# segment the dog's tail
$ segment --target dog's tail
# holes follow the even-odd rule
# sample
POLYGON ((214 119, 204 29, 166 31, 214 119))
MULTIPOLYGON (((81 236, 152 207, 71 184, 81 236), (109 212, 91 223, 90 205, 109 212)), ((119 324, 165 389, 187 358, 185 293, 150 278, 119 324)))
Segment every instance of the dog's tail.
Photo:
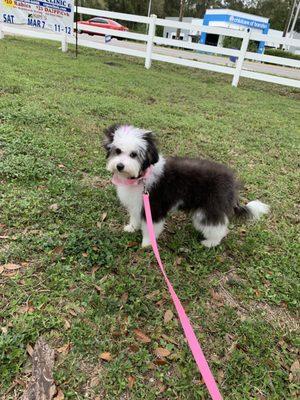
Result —
POLYGON ((260 219, 261 216, 268 213, 270 209, 270 207, 266 204, 258 200, 257 200, 249 202, 247 205, 244 206, 238 205, 234 207, 234 214, 238 217, 250 218, 256 220, 260 219))

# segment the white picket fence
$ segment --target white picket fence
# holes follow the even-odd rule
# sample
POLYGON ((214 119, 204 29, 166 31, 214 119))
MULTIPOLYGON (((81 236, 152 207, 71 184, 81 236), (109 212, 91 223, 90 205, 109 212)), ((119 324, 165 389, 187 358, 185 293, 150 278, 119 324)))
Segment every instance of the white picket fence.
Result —
MULTIPOLYGON (((250 40, 271 42, 288 46, 300 47, 300 40, 288 38, 280 38, 262 34, 249 30, 243 31, 217 27, 201 26, 200 30, 203 32, 226 36, 241 38, 242 44, 239 50, 193 43, 156 36, 156 30, 157 26, 185 29, 192 31, 199 30, 199 26, 189 23, 157 18, 154 14, 149 17, 87 8, 78 7, 78 13, 83 14, 120 20, 142 23, 148 25, 147 34, 114 30, 78 24, 78 28, 93 33, 98 33, 146 43, 146 47, 141 50, 123 46, 118 46, 86 39, 78 35, 78 45, 95 49, 138 57, 145 59, 145 68, 150 69, 152 60, 170 63, 232 75, 232 85, 237 87, 240 77, 244 77, 268 82, 300 88, 300 80, 264 73, 256 72, 243 68, 245 59, 257 62, 270 63, 281 66, 295 68, 300 68, 300 60, 291 59, 249 52, 248 45, 250 40), (180 57, 172 56, 155 51, 159 46, 172 46, 173 48, 191 50, 229 57, 234 56, 237 60, 234 66, 228 66, 193 60, 181 56, 185 52, 181 52, 180 57)), ((64 34, 47 33, 39 30, 32 30, 7 24, 0 24, 0 39, 4 38, 4 34, 15 34, 29 37, 60 41, 62 51, 67 51, 68 43, 75 44, 75 36, 69 37, 64 34)))

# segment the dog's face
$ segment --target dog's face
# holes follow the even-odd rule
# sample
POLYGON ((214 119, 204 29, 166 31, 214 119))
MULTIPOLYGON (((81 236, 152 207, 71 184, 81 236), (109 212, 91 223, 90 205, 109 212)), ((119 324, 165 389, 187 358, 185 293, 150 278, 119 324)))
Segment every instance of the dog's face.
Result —
POLYGON ((159 158, 153 133, 142 129, 127 125, 115 125, 110 127, 105 131, 104 148, 106 149, 108 159, 107 166, 107 170, 114 174, 117 174, 123 177, 130 178, 137 178, 142 175, 145 170, 151 165, 155 164, 159 158))

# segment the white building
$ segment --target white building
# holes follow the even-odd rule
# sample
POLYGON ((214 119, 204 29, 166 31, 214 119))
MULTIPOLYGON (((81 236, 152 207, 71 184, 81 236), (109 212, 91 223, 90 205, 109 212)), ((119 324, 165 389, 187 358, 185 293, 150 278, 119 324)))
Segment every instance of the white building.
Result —
MULTIPOLYGON (((203 19, 188 17, 183 18, 183 22, 190 23, 198 28, 188 30, 182 29, 180 33, 180 40, 189 41, 194 41, 215 46, 222 46, 223 38, 219 35, 201 33, 201 28, 203 25, 221 27, 236 30, 244 30, 248 28, 264 34, 281 38, 284 32, 278 30, 270 29, 269 19, 267 18, 228 9, 208 9, 203 19)), ((271 41, 266 40, 265 42, 260 42, 258 45, 258 52, 263 52, 265 47, 279 48, 279 45, 271 41)), ((168 27, 164 27, 163 36, 167 38, 176 39, 176 28, 168 27)), ((289 50, 296 54, 300 52, 300 48, 291 47, 289 50)), ((178 21, 178 17, 167 17, 166 19, 174 20, 178 21)), ((298 38, 298 33, 293 36, 298 38)))

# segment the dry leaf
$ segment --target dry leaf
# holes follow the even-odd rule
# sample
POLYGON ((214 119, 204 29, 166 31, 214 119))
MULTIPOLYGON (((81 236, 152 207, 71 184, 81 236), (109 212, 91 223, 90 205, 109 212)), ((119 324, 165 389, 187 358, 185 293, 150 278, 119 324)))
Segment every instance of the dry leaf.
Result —
POLYGON ((151 299, 155 297, 160 294, 160 290, 156 290, 146 295, 147 300, 148 299, 151 299))
POLYGON ((34 350, 30 344, 27 344, 26 349, 26 350, 31 357, 32 357, 34 350))
POLYGON ((68 311, 70 315, 71 314, 73 316, 77 316, 77 312, 73 309, 69 309, 68 311))
POLYGON ((90 387, 94 388, 95 387, 99 385, 100 381, 99 377, 97 376, 96 376, 92 378, 90 382, 90 387))
POLYGON ((29 266, 29 262, 21 262, 21 266, 24 267, 28 267, 29 266))
POLYGON ((65 344, 65 345, 61 347, 56 349, 57 352, 65 355, 68 354, 71 348, 71 343, 69 343, 65 344))
POLYGON ((299 360, 296 360, 292 365, 290 369, 292 373, 299 372, 300 372, 300 365, 299 360))
POLYGON ((127 248, 131 248, 134 247, 139 246, 139 242, 133 241, 134 242, 130 242, 127 244, 127 248))
POLYGON ((0 273, 1 275, 4 270, 4 266, 2 265, 0 265, 0 273))
POLYGON ((166 386, 162 383, 164 382, 158 381, 157 380, 156 386, 158 387, 159 391, 159 393, 162 393, 166 390, 166 386))
POLYGON ((4 269, 12 271, 13 270, 17 270, 21 268, 22 268, 22 266, 17 264, 9 263, 7 264, 5 264, 3 265, 4 269))
POLYGON ((121 300, 121 304, 124 304, 122 305, 126 304, 126 303, 128 299, 128 294, 126 291, 121 297, 120 302, 121 300))
POLYGON ((101 221, 101 222, 105 221, 105 220, 107 216, 107 212, 105 212, 102 214, 101 221))
POLYGON ((59 207, 58 204, 54 203, 56 204, 53 204, 49 206, 49 210, 53 211, 57 211, 59 207))
POLYGON ((96 285, 94 285, 94 287, 98 293, 102 293, 103 291, 100 286, 96 285))
POLYGON ((64 324, 64 328, 67 330, 71 328, 71 325, 69 321, 67 320, 65 320, 64 324))
POLYGON ((298 383, 299 381, 300 383, 300 365, 299 360, 297 360, 292 364, 290 369, 291 373, 289 377, 289 378, 291 382, 293 381, 298 383))
POLYGON ((222 384, 220 383, 222 383, 224 379, 224 375, 225 375, 223 371, 224 370, 219 370, 217 373, 217 380, 220 385, 222 384))
POLYGON ((154 354, 160 358, 167 357, 172 353, 168 350, 169 349, 159 347, 154 350, 154 354))
POLYGON ((164 318, 164 322, 165 324, 169 323, 172 319, 174 314, 173 313, 171 310, 167 310, 165 313, 164 318))
POLYGON ((62 254, 64 249, 63 246, 59 246, 55 248, 54 248, 52 252, 53 253, 59 255, 61 255, 62 254))
POLYGON ((150 337, 149 337, 142 332, 141 330, 137 329, 135 329, 134 332, 138 340, 143 343, 150 343, 151 341, 150 337))
POLYGON ((100 267, 95 265, 95 266, 92 267, 91 273, 94 275, 97 270, 99 270, 100 267))
POLYGON ((136 380, 133 376, 129 376, 128 379, 128 388, 131 389, 132 389, 133 386, 136 380))
POLYGON ((5 325, 4 327, 1 327, 1 330, 4 336, 5 335, 8 333, 8 329, 5 325))
POLYGON ((222 301, 222 296, 217 292, 212 289, 210 289, 210 293, 212 298, 217 301, 222 301))
POLYGON ((109 352, 104 352, 100 354, 100 358, 103 360, 107 361, 111 361, 112 359, 111 353, 109 352))
POLYGON ((85 252, 81 254, 83 255, 82 256, 85 258, 89 257, 87 256, 89 255, 85 252))
POLYGON ((181 265, 183 259, 181 258, 183 257, 177 257, 174 263, 175 266, 180 265, 181 265))
POLYGON ((63 393, 61 389, 59 388, 58 387, 57 393, 53 400, 64 400, 64 398, 65 398, 63 393))
POLYGON ((136 345, 132 344, 133 345, 129 345, 129 349, 133 352, 136 353, 139 349, 140 348, 136 345))
POLYGON ((164 359, 161 359, 159 358, 155 360, 154 363, 156 365, 166 365, 167 363, 168 362, 164 359))
POLYGON ((34 307, 28 304, 25 305, 20 307, 19 309, 19 313, 23 314, 28 313, 33 313, 35 309, 34 308, 34 307))

